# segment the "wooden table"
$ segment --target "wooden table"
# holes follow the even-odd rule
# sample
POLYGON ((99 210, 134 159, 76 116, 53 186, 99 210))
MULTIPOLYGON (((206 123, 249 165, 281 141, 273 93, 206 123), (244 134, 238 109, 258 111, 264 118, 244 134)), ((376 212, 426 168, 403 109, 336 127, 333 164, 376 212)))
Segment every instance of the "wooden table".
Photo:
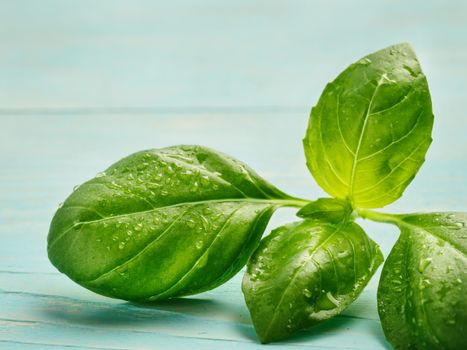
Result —
MULTIPOLYGON (((267 179, 290 194, 313 199, 324 195, 307 171, 301 146, 310 108, 316 101, 326 83, 353 61, 370 52, 396 42, 410 41, 418 54, 431 86, 436 122, 427 161, 401 200, 384 210, 395 212, 447 210, 467 210, 467 2, 458 1, 433 2, 392 0, 376 3, 369 1, 257 1, 206 1, 72 2, 47 0, 38 2, 13 1, 3 3, 0 18, 0 349, 197 349, 265 349, 258 343, 240 289, 241 273, 221 287, 207 293, 145 307, 99 296, 80 287, 55 270, 46 257, 46 238, 50 221, 59 203, 78 185, 120 158, 138 150, 178 144, 204 144, 244 160, 267 179)), ((375 295, 379 271, 358 300, 338 317, 274 346, 285 349, 388 349, 377 315, 375 295)), ((398 234, 396 228, 362 221, 364 227, 387 255, 398 234)), ((295 219, 294 210, 281 210, 273 217, 268 229, 295 219)))

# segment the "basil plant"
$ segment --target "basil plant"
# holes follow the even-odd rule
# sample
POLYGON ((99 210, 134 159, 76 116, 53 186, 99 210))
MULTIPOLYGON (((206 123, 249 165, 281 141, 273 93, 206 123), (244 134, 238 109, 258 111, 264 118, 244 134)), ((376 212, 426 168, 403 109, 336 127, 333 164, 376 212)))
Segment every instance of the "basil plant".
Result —
POLYGON ((466 349, 467 345, 464 335, 467 325, 467 214, 442 212, 397 215, 373 211, 399 199, 422 165, 432 139, 433 113, 427 81, 409 44, 398 44, 366 56, 351 65, 326 86, 311 114, 303 143, 306 163, 314 179, 331 196, 311 201, 293 197, 276 188, 245 164, 223 153, 201 146, 183 145, 137 152, 119 161, 75 189, 59 208, 52 220, 48 237, 48 257, 57 269, 85 288, 109 297, 141 302, 153 301, 201 293, 225 283, 246 265, 242 288, 258 338, 263 343, 278 341, 339 314, 358 297, 384 259, 378 246, 354 220, 359 217, 396 225, 401 233, 383 267, 377 294, 379 315, 387 340, 397 349, 466 349), (281 207, 297 207, 297 221, 278 227, 262 239, 267 224, 274 212, 281 207))

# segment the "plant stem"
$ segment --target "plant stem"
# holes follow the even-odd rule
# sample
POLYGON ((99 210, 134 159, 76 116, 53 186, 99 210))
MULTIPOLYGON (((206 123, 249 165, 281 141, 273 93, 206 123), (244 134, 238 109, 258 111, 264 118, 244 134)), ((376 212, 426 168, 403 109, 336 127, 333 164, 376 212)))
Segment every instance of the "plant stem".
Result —
POLYGON ((371 210, 362 209, 358 209, 356 210, 359 216, 365 219, 368 219, 379 222, 388 223, 399 225, 401 222, 397 215, 393 214, 384 213, 378 212, 371 210))
POLYGON ((286 206, 291 207, 297 208, 301 208, 311 202, 308 200, 297 198, 292 198, 290 199, 282 200, 280 201, 286 205, 286 206))

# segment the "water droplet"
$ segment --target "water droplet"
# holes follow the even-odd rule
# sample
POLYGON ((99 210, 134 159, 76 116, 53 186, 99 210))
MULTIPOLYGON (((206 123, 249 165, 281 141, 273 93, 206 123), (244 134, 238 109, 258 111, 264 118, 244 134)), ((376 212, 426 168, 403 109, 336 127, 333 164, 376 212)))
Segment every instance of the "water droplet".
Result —
POLYGON ((423 258, 419 261, 419 265, 418 269, 420 273, 423 273, 427 267, 431 264, 432 260, 432 258, 423 258))
POLYGON ((196 225, 195 221, 193 219, 189 219, 187 222, 187 226, 191 228, 194 228, 196 225))
POLYGON ((97 173, 95 177, 98 178, 106 176, 106 173, 104 172, 100 172, 98 173, 97 173))
POLYGON ((422 282, 421 287, 420 285, 421 289, 425 289, 426 288, 431 287, 432 283, 429 279, 423 279, 422 282))
POLYGON ((203 214, 208 215, 212 214, 213 212, 213 210, 211 208, 207 207, 206 206, 203 210, 203 214))
POLYGON ((197 241, 196 243, 196 247, 197 249, 201 249, 203 246, 203 241, 199 240, 201 241, 197 241))
POLYGON ((119 237, 116 235, 115 234, 112 238, 112 240, 116 242, 117 241, 119 240, 119 237))
POLYGON ((344 258, 350 255, 350 250, 341 250, 343 251, 339 251, 337 254, 337 257, 340 258, 344 258))
POLYGON ((416 77, 417 75, 413 69, 409 66, 407 65, 403 65, 403 67, 412 77, 416 77))
POLYGON ((205 175, 203 175, 200 179, 201 185, 205 187, 209 185, 210 184, 210 180, 209 176, 205 175))
POLYGON ((133 232, 132 230, 127 230, 127 235, 130 236, 134 233, 133 232))
POLYGON ((199 185, 197 181, 196 181, 191 185, 190 189, 190 193, 191 192, 193 193, 198 191, 199 187, 199 185))
POLYGON ((131 181, 132 180, 134 180, 134 176, 131 172, 129 175, 128 173, 127 179, 131 181))
POLYGON ((73 192, 77 190, 80 186, 81 185, 75 185, 73 188, 73 192))
POLYGON ((306 288, 305 288, 303 292, 304 296, 307 298, 311 298, 312 294, 311 291, 306 288))
POLYGON ((125 245, 125 242, 120 242, 118 247, 120 250, 124 249, 125 245))
POLYGON ((103 228, 107 228, 109 224, 108 223, 104 221, 103 224, 103 228))
POLYGON ((115 182, 117 181, 112 181, 109 185, 109 187, 115 189, 119 189, 121 186, 120 185, 115 182))
POLYGON ((102 241, 102 239, 98 238, 97 237, 96 242, 98 242, 98 243, 102 241))
POLYGON ((138 164, 136 168, 138 171, 142 171, 142 170, 146 169, 146 168, 148 164, 149 163, 143 162, 145 163, 138 164))
POLYGON ((454 224, 458 229, 459 227, 459 229, 464 227, 465 226, 463 222, 458 222, 454 224))
POLYGON ((137 223, 134 228, 135 231, 141 231, 143 229, 143 225, 141 223, 137 223))
POLYGON ((339 306, 339 301, 335 298, 331 292, 326 292, 325 294, 324 290, 322 294, 320 297, 317 301, 317 304, 321 310, 330 310, 335 308, 339 306))
POLYGON ((64 203, 62 202, 61 201, 58 205, 59 210, 61 208, 62 208, 64 203))
POLYGON ((160 193, 161 196, 166 196, 170 193, 168 191, 164 190, 163 189, 160 193))
POLYGON ((367 58, 365 58, 361 59, 359 62, 358 60, 358 64, 366 66, 372 63, 371 59, 367 58))

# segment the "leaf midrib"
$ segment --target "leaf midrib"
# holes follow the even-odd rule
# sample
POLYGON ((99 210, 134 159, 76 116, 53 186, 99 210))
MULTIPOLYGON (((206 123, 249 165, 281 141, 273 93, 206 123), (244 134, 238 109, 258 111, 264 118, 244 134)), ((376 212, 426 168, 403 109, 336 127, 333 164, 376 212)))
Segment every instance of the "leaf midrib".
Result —
MULTIPOLYGON (((58 241, 74 228, 78 226, 91 224, 120 218, 129 217, 136 215, 149 213, 155 211, 168 209, 186 205, 194 206, 209 203, 238 202, 245 202, 261 204, 272 204, 279 207, 283 206, 300 207, 306 204, 308 201, 297 199, 266 199, 248 198, 242 197, 244 198, 231 198, 213 199, 188 202, 182 202, 170 205, 153 208, 146 210, 127 213, 119 215, 105 217, 100 219, 76 222, 57 237, 54 241, 49 244, 49 249, 50 251, 57 241, 58 241)), ((63 207, 60 209, 65 209, 69 207, 63 207)))
POLYGON ((349 183, 349 197, 352 203, 354 202, 353 195, 355 183, 355 177, 356 173, 357 165, 359 161, 359 154, 365 133, 368 121, 371 114, 371 110, 373 103, 375 97, 379 88, 382 84, 383 76, 381 76, 377 83, 377 84, 369 101, 368 108, 367 108, 363 123, 358 142, 356 149, 354 153, 352 168, 351 175, 349 183))

